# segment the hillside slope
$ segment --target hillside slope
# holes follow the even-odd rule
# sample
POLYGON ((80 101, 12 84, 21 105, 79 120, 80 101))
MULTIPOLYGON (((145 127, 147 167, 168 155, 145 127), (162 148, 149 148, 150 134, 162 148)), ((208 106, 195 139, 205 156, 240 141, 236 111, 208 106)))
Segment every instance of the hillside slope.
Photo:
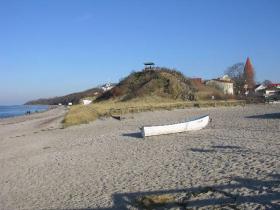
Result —
POLYGON ((96 100, 96 102, 112 99, 122 101, 126 101, 137 98, 141 98, 153 96, 173 99, 177 100, 178 99, 185 100, 193 98, 194 94, 196 90, 195 86, 192 84, 191 80, 186 77, 178 71, 165 68, 156 67, 152 69, 146 69, 142 71, 132 73, 121 81, 112 89, 100 95, 96 100))
POLYGON ((29 105, 38 105, 36 104, 45 105, 56 105, 60 103, 64 105, 66 105, 70 102, 72 102, 74 104, 78 104, 81 99, 84 98, 89 97, 93 97, 97 92, 98 94, 98 95, 102 93, 102 89, 98 88, 93 88, 84 91, 70 94, 63 96, 50 98, 44 99, 40 99, 29 101, 24 104, 29 105))

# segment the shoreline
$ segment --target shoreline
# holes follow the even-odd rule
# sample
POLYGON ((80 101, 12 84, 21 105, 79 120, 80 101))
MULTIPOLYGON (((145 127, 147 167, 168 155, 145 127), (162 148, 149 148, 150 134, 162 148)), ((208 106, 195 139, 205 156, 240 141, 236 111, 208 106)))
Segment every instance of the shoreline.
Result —
POLYGON ((28 115, 27 112, 28 110, 24 113, 16 115, 7 116, 3 117, 0 116, 0 121, 4 119, 9 119, 14 118, 27 116, 31 115, 38 114, 49 111, 49 110, 57 108, 59 106, 53 105, 12 105, 10 106, 1 106, 4 107, 15 107, 28 106, 32 107, 33 106, 33 107, 37 106, 39 107, 46 106, 46 109, 41 110, 37 111, 39 110, 31 111, 28 115))
POLYGON ((57 115, 57 116, 61 116, 62 111, 64 113, 63 115, 64 117, 66 113, 66 109, 63 107, 52 106, 46 110, 38 112, 34 112, 30 114, 26 115, 28 114, 16 116, 1 118, 0 119, 0 125, 14 124, 33 120, 42 119, 42 120, 51 116, 54 117, 57 115), (55 112, 53 110, 60 110, 55 112))

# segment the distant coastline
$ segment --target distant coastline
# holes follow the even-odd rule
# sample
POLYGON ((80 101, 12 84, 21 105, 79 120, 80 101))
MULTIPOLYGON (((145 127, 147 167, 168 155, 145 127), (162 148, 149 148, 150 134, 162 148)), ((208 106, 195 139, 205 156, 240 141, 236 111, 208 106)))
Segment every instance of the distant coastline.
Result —
POLYGON ((29 114, 46 111, 50 108, 48 105, 19 105, 5 106, 1 106, 0 104, 0 119, 5 118, 7 118, 21 116, 28 114, 29 114))

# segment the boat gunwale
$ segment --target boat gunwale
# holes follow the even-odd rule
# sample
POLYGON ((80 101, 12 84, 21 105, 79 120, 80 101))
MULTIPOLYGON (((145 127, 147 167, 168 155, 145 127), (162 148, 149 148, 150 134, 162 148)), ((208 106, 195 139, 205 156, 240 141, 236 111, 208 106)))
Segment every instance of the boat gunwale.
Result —
POLYGON ((209 115, 206 115, 192 119, 189 120, 184 122, 175 123, 171 124, 157 125, 147 125, 143 126, 140 128, 141 130, 145 128, 143 127, 155 127, 168 126, 182 124, 191 122, 199 120, 204 118, 209 117, 209 115))

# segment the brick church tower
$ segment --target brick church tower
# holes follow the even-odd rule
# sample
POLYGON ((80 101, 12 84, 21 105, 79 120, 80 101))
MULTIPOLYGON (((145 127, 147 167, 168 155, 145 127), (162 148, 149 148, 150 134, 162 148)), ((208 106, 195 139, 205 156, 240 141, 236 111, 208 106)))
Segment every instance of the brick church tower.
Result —
POLYGON ((244 88, 250 92, 254 91, 255 85, 255 74, 253 66, 249 57, 248 57, 246 61, 246 63, 244 69, 244 74, 245 84, 244 88))

